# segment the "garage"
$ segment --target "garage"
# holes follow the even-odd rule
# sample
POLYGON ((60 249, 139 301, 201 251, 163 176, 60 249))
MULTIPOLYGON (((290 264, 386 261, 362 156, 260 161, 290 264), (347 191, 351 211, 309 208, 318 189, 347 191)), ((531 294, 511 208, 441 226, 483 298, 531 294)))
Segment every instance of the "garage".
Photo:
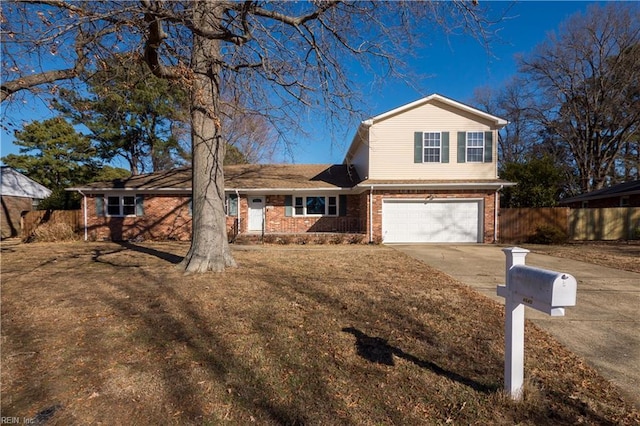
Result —
POLYGON ((421 243, 425 242, 444 243, 477 243, 482 241, 482 200, 469 199, 441 200, 431 200, 427 199, 415 200, 405 200, 385 199, 382 205, 382 223, 383 243, 421 243))

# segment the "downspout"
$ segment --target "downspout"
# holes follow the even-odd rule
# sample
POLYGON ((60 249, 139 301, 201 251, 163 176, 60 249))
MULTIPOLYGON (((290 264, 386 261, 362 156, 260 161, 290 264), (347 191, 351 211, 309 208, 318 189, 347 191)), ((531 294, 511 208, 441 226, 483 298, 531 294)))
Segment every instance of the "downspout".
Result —
POLYGON ((373 243, 373 185, 370 186, 369 203, 369 243, 373 243))
POLYGON ((237 209, 236 213, 238 226, 237 231, 238 235, 240 232, 240 228, 241 224, 240 222, 241 218, 240 211, 240 199, 239 192, 236 188, 235 191, 237 203, 237 209))
POLYGON ((88 220, 87 211, 87 198, 85 194, 80 190, 78 190, 79 194, 83 196, 83 209, 84 229, 84 241, 88 241, 88 231, 87 218, 88 220))
POLYGON ((503 185, 501 185, 499 189, 496 190, 494 202, 494 243, 498 243, 498 220, 499 198, 499 192, 503 189, 503 185))

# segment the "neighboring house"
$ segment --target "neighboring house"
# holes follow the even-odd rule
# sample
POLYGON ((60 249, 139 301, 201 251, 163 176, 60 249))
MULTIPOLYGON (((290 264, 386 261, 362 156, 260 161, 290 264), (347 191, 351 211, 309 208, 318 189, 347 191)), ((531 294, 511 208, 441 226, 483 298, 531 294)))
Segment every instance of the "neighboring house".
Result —
POLYGON ((565 205, 571 208, 596 208, 619 207, 640 207, 640 180, 628 182, 619 184, 566 199, 560 201, 560 204, 565 205))
MULTIPOLYGON (((367 241, 398 242, 493 242, 497 240, 499 191, 512 183, 500 180, 497 175, 497 131, 508 123, 502 119, 436 94, 361 122, 342 165, 242 165, 225 167, 225 186, 228 227, 242 234, 290 234, 314 232, 365 233, 367 241)), ((110 182, 94 183, 68 190, 78 190, 84 197, 85 222, 88 236, 98 239, 166 238, 190 239, 191 213, 191 173, 189 169, 178 169, 110 182)))
POLYGON ((0 216, 1 224, 1 237, 6 238, 19 236, 21 229, 21 216, 23 212, 35 210, 39 202, 47 197, 51 194, 50 190, 15 170, 7 166, 0 166, 0 177, 1 185, 0 194, 2 211, 0 216))

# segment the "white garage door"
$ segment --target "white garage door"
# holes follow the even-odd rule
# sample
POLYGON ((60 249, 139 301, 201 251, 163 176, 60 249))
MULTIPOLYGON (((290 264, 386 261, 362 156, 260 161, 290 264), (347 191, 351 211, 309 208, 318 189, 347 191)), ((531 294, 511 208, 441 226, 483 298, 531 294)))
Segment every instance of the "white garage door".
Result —
POLYGON ((383 243, 437 242, 481 242, 481 200, 421 200, 417 201, 399 200, 383 200, 382 223, 383 243))

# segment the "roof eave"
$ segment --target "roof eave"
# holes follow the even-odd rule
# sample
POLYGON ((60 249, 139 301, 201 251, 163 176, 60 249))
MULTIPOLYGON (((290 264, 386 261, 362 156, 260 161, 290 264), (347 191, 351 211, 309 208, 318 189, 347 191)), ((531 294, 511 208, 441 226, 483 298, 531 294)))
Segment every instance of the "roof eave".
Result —
POLYGON ((431 189, 436 190, 441 189, 445 190, 458 189, 484 189, 499 190, 505 187, 515 186, 517 184, 513 182, 434 182, 432 183, 362 183, 357 185, 358 188, 363 189, 416 189, 431 189))

